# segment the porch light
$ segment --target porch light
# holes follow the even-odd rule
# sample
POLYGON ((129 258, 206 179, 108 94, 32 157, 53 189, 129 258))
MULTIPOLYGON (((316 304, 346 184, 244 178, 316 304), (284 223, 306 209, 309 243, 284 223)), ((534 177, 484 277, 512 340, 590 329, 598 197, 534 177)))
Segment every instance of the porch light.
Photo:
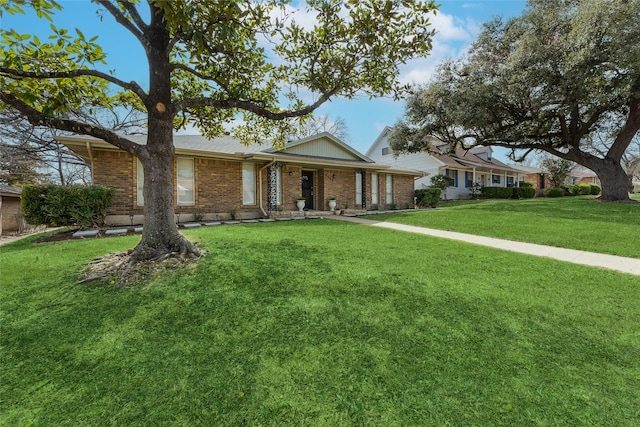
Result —
POLYGON ((132 211, 129 215, 130 220, 130 224, 133 228, 133 224, 134 214, 132 211))
POLYGON ((291 171, 288 172, 289 176, 293 176, 293 172, 291 171))

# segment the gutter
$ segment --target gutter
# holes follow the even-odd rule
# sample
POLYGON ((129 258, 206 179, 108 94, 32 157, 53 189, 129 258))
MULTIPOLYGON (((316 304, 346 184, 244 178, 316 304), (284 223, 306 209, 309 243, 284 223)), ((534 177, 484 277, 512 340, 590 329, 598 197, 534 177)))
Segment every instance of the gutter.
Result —
POLYGON ((265 217, 268 217, 268 215, 264 209, 263 205, 262 176, 262 171, 276 163, 276 159, 272 158, 271 162, 260 168, 258 172, 259 178, 259 188, 258 192, 259 198, 259 207, 265 217))

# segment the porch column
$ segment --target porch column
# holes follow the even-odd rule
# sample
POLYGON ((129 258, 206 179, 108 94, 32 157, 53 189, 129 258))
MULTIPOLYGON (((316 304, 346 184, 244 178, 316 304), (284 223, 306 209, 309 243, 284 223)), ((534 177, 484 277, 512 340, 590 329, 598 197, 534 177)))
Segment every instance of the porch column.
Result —
POLYGON ((366 182, 366 170, 364 169, 360 169, 362 184, 362 210, 366 210, 367 203, 366 182))
POLYGON ((282 163, 275 163, 268 168, 267 194, 268 196, 268 209, 269 213, 277 211, 277 171, 281 164, 282 163))
POLYGON ((507 171, 505 171, 504 174, 504 185, 502 186, 507 187, 507 171))
POLYGON ((472 184, 473 186, 476 182, 476 167, 474 166, 472 170, 473 170, 472 175, 472 184))
POLYGON ((492 169, 490 169, 489 176, 489 186, 493 186, 493 173, 492 169))

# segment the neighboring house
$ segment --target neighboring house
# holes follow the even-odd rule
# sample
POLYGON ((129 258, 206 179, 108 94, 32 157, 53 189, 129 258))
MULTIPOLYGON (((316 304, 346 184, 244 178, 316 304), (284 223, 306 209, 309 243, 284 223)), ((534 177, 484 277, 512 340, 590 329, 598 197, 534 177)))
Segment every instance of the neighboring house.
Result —
MULTIPOLYGON (((419 172, 376 163, 328 133, 318 135, 286 144, 280 151, 268 145, 253 144, 247 147, 230 136, 209 140, 201 136, 190 135, 174 136, 175 156, 174 207, 182 222, 191 219, 193 214, 204 214, 206 219, 232 216, 239 218, 256 218, 270 216, 282 211, 297 211, 296 199, 301 196, 306 197, 306 210, 328 210, 328 199, 335 196, 339 208, 366 209, 375 205, 404 207, 413 205, 415 178, 420 176, 419 172)), ((90 165, 94 184, 116 186, 116 191, 112 207, 108 211, 107 222, 111 224, 128 224, 130 220, 141 223, 144 204, 142 166, 136 157, 101 140, 84 136, 55 137, 90 165)), ((146 144, 146 136, 127 136, 137 143, 146 144)))
POLYGON ((566 181, 566 184, 570 185, 587 184, 595 184, 601 187, 601 183, 596 173, 585 167, 580 165, 576 165, 571 172, 569 176, 566 181))
POLYGON ((389 164, 395 167, 413 169, 423 172, 425 176, 415 181, 415 189, 429 187, 431 177, 438 174, 452 177, 454 185, 446 189, 446 198, 455 199, 468 196, 470 187, 475 183, 484 186, 511 187, 517 186, 524 172, 499 161, 492 156, 493 150, 489 147, 478 146, 468 150, 459 149, 453 154, 447 153, 446 145, 434 138, 432 144, 432 152, 423 152, 394 156, 387 139, 388 134, 391 128, 387 126, 366 153, 366 156, 377 162, 389 164))
POLYGON ((522 170, 524 173, 523 181, 531 183, 536 190, 536 192, 539 196, 546 188, 552 188, 553 184, 549 177, 548 173, 542 169, 537 167, 527 166, 518 166, 518 169, 522 170))
POLYGON ((18 232, 24 229, 24 221, 21 214, 21 189, 0 184, 0 236, 9 232, 18 232))

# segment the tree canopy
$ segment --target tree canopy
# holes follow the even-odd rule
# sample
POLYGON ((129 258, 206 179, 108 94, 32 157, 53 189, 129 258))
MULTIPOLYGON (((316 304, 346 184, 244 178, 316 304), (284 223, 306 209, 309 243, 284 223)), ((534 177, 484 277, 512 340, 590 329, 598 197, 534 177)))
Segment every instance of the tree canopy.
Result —
POLYGON ((390 137, 390 144, 396 152, 414 152, 429 149, 428 136, 434 136, 454 146, 492 145, 510 148, 512 159, 520 160, 533 151, 542 151, 582 165, 596 172, 603 185, 602 198, 606 200, 627 200, 628 179, 620 163, 623 154, 640 128, 640 21, 638 17, 640 0, 616 1, 594 0, 531 0, 523 15, 505 22, 499 18, 487 24, 465 58, 443 62, 431 84, 416 90, 407 102, 405 117, 397 123, 390 137), (606 135, 606 150, 593 150, 592 138, 595 134, 606 135))
POLYGON ((118 70, 101 71, 108 60, 96 36, 55 27, 55 14, 62 7, 53 0, 32 0, 0 4, 5 13, 20 13, 24 7, 31 7, 38 16, 51 21, 52 34, 47 41, 9 29, 0 30, 4 50, 0 54, 0 108, 10 107, 19 111, 34 124, 97 137, 138 157, 144 168, 145 225, 142 240, 134 252, 134 259, 147 259, 173 252, 198 253, 177 231, 173 213, 172 177, 173 128, 189 125, 197 126, 207 137, 225 133, 225 125, 241 116, 243 124, 232 131, 245 142, 270 141, 276 145, 284 142, 295 121, 303 120, 318 107, 333 97, 377 96, 390 95, 399 98, 407 89, 399 82, 399 65, 411 58, 429 54, 433 33, 427 17, 437 8, 433 1, 377 0, 354 1, 309 0, 301 6, 315 19, 312 26, 296 22, 291 1, 275 0, 171 1, 95 0, 105 19, 113 19, 143 47, 149 72, 148 86, 118 78, 118 70), (148 143, 141 146, 102 126, 66 117, 65 113, 78 107, 136 108, 148 115, 148 143))

